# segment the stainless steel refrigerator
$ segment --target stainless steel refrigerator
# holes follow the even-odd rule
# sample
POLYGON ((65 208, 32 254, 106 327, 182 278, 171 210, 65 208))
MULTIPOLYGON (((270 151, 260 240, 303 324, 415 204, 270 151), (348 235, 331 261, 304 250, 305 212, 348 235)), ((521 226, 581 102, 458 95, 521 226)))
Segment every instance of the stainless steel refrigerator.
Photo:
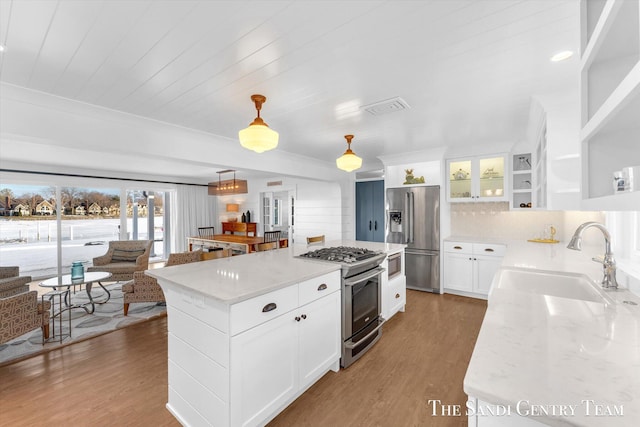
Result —
POLYGON ((440 186, 425 186, 421 187, 397 188, 389 188, 386 192, 386 243, 403 243, 407 245, 405 252, 405 271, 407 288, 437 293, 441 293, 440 282, 440 186))

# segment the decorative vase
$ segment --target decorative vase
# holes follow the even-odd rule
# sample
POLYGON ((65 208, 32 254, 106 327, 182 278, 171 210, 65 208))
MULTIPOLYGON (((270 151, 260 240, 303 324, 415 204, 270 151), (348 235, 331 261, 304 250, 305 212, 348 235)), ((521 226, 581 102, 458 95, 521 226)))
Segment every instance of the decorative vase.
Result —
POLYGON ((83 280, 84 278, 84 267, 82 262, 78 261, 72 263, 71 272, 71 279, 72 281, 77 280, 83 280))
POLYGON ((245 213, 243 213, 241 218, 241 222, 244 223, 248 221, 246 221, 246 217, 245 213))
POLYGON ((246 222, 249 223, 251 222, 251 214, 249 210, 246 213, 246 222))

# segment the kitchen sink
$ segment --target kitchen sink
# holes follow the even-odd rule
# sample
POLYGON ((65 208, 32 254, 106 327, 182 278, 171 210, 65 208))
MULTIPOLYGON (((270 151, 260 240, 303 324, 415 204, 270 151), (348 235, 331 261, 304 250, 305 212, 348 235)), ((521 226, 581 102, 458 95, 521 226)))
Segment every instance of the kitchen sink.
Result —
POLYGON ((497 289, 508 289, 535 294, 544 295, 602 303, 610 302, 604 292, 599 289, 598 285, 586 276, 581 274, 577 274, 537 270, 504 268, 498 271, 493 282, 493 287, 497 289))

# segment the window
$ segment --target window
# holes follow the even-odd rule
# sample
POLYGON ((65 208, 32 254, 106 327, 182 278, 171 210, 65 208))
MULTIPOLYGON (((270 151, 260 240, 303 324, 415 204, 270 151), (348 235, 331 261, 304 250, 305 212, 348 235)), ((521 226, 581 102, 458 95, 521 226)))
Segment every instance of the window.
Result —
MULTIPOLYGON (((120 190, 116 188, 96 188, 61 186, 59 188, 61 212, 61 261, 61 268, 63 273, 69 273, 73 261, 80 261, 89 267, 93 258, 105 254, 108 246, 108 241, 119 240, 119 220, 120 190)), ((56 187, 50 187, 51 192, 56 193, 56 187)), ((56 221, 55 215, 51 220, 56 221)), ((55 270, 49 274, 56 274, 55 270)), ((54 261, 53 266, 57 265, 54 261)))
POLYGON ((3 265, 17 265, 22 275, 29 275, 36 279, 69 273, 73 261, 84 261, 88 267, 93 258, 106 253, 108 241, 124 239, 154 240, 153 251, 156 259, 165 258, 169 249, 170 223, 164 213, 169 211, 167 191, 147 190, 128 190, 119 186, 108 186, 114 182, 90 178, 78 180, 82 186, 70 186, 67 179, 48 178, 45 184, 41 182, 41 177, 26 177, 24 182, 19 178, 0 182, 0 257, 3 265))

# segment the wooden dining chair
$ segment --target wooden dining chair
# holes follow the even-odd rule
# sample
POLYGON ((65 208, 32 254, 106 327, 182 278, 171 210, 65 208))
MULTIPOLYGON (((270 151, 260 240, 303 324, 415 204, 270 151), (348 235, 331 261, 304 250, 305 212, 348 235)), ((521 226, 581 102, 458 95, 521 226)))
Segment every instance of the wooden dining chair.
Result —
POLYGON ((209 227, 198 227, 198 236, 201 237, 209 237, 214 235, 215 233, 214 231, 215 227, 211 226, 209 227))
POLYGON ((256 252, 273 250, 278 249, 277 244, 277 242, 267 242, 265 243, 259 243, 255 245, 255 248, 256 252))
POLYGON ((264 243, 271 242, 276 242, 277 244, 277 248, 280 248, 280 239, 281 231, 266 231, 265 233, 264 231, 263 241, 264 243))
POLYGON ((321 235, 317 236, 307 237, 307 244, 320 243, 324 243, 325 241, 325 237, 324 235, 321 235))
POLYGON ((221 250, 216 250, 207 252, 203 252, 201 258, 203 261, 206 260, 217 259, 221 258, 230 257, 232 256, 232 250, 230 249, 219 249, 221 250))

